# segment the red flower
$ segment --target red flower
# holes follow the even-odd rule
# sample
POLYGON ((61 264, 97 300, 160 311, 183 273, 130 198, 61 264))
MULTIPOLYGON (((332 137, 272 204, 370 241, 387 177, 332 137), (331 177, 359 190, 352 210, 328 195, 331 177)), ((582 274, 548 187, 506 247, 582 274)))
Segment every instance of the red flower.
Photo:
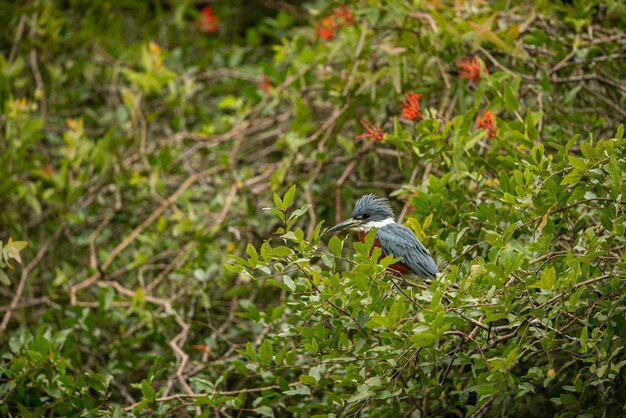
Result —
POLYGON ((269 79, 264 73, 262 76, 262 81, 258 83, 257 82, 257 87, 262 91, 265 93, 269 93, 271 90, 273 86, 269 79))
POLYGON ((333 17, 330 16, 323 19, 317 23, 316 28, 319 37, 325 40, 329 40, 334 38, 335 34, 335 29, 336 23, 333 17))
POLYGON ((487 131, 487 138, 495 138, 497 135, 497 127, 494 122, 495 118, 492 112, 488 111, 483 111, 483 117, 477 116, 476 120, 476 124, 487 131))
POLYGON ((218 30, 218 24, 219 20, 217 16, 215 16, 212 8, 207 6, 202 9, 202 17, 197 23, 200 31, 208 33, 216 33, 218 30))
POLYGON ((333 13, 336 17, 340 27, 346 27, 353 26, 356 22, 353 15, 343 2, 338 7, 333 10, 333 13))
POLYGON ((480 81, 481 77, 481 72, 488 76, 489 73, 486 66, 477 56, 472 57, 474 58, 470 58, 465 61, 458 59, 456 61, 459 68, 458 77, 462 79, 466 79, 472 84, 476 84, 480 81))
POLYGON ((421 99, 421 95, 417 93, 406 93, 405 96, 408 101, 401 100, 402 104, 402 116, 410 120, 418 119, 422 118, 421 110, 419 100, 421 99))
POLYGON ((357 139, 366 138, 371 140, 375 142, 383 140, 384 133, 380 126, 372 127, 366 119, 361 119, 360 123, 365 129, 367 132, 363 134, 356 137, 357 139))
POLYGON ((329 40, 334 38, 338 27, 348 27, 354 25, 356 21, 353 15, 343 2, 337 8, 333 9, 332 14, 322 19, 316 24, 315 28, 319 37, 325 40, 329 40))

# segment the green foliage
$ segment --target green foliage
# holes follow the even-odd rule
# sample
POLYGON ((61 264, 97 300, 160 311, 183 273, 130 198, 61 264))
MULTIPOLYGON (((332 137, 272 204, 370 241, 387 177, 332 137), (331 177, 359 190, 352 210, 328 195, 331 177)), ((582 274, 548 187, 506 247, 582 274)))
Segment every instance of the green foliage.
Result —
POLYGON ((0 282, 5 285, 10 285, 11 283, 7 275, 3 270, 5 268, 13 269, 14 267, 10 263, 11 260, 15 260, 16 262, 21 263, 21 259, 20 252, 27 246, 27 242, 23 241, 13 241, 10 236, 8 240, 4 245, 0 239, 0 282))
POLYGON ((191 2, 101 1, 91 3, 36 1, 0 4, 7 30, 0 34, 0 339, 0 415, 5 416, 358 416, 622 416, 626 405, 625 214, 626 145, 623 43, 626 11, 620 2, 378 2, 212 2, 218 32, 206 31, 206 14, 191 2), (323 234, 331 220, 347 214, 358 197, 370 192, 388 196, 401 219, 435 255, 443 273, 433 280, 397 277, 385 269, 398 260, 374 247, 374 230, 361 243, 345 235, 323 234), (420 93, 419 106, 409 100, 409 93, 420 93), (370 133, 359 121, 369 121, 370 133))
MULTIPOLYGON (((513 415, 559 407, 564 417, 583 408, 593 415, 609 410, 616 414, 623 406, 621 370, 626 363, 623 340, 626 330, 623 313, 624 258, 615 251, 624 246, 624 235, 611 226, 625 224, 626 218, 613 178, 621 180, 626 172, 626 139, 611 139, 579 143, 589 158, 574 158, 562 147, 535 161, 529 155, 520 162, 526 170, 514 170, 512 178, 502 175, 500 186, 472 193, 471 210, 463 215, 477 222, 463 224, 459 232, 447 230, 444 236, 429 238, 426 242, 453 261, 447 273, 430 282, 407 288, 405 281, 384 271, 394 260, 389 256, 377 263, 381 249, 372 249, 374 234, 370 233, 363 243, 353 243, 353 260, 344 258, 343 241, 333 236, 328 242, 328 252, 320 247, 320 235, 316 233, 306 240, 301 229, 281 231, 276 244, 293 248, 293 252, 272 253, 272 243, 264 242, 266 256, 261 261, 251 247, 248 260, 238 258, 228 267, 283 289, 283 314, 270 322, 277 333, 265 339, 256 352, 251 344, 242 354, 251 364, 244 374, 272 372, 283 395, 298 395, 286 410, 301 414, 306 403, 310 411, 334 410, 367 415, 406 414, 416 408, 423 410, 425 398, 432 411, 465 410, 469 415, 495 402, 513 415), (577 168, 588 181, 571 184, 565 179, 577 168), (280 385, 280 381, 302 384, 299 393, 280 385), (283 347, 287 355, 273 358, 272 344, 283 347), (471 241, 458 239, 464 233, 472 237, 471 241), (532 397, 535 406, 522 401, 532 397), (281 367, 288 355, 287 369, 281 367), (311 262, 320 257, 322 264, 311 262)), ((451 198, 428 187, 429 206, 440 206, 438 200, 451 198)), ((442 204, 434 219, 452 216, 442 204)))

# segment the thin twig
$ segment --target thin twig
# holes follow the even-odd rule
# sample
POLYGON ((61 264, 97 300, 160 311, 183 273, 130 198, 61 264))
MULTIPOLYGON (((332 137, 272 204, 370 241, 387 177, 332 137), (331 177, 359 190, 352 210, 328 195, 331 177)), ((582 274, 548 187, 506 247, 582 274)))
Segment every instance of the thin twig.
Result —
POLYGON ((190 176, 181 184, 177 190, 173 193, 151 214, 138 226, 121 242, 113 249, 102 265, 102 269, 105 270, 109 267, 116 257, 126 248, 153 222, 167 210, 167 208, 181 196, 192 184, 205 177, 216 173, 224 169, 220 166, 216 166, 190 176))

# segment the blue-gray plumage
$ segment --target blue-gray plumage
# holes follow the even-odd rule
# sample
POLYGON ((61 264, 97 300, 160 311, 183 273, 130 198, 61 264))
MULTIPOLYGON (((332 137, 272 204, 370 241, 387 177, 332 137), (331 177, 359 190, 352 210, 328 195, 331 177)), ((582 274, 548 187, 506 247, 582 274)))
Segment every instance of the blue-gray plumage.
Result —
POLYGON ((394 215, 387 199, 379 198, 372 194, 367 194, 357 201, 353 210, 351 218, 329 229, 328 232, 332 232, 347 229, 359 232, 359 237, 362 241, 368 230, 376 227, 376 240, 375 245, 380 246, 385 256, 390 254, 402 260, 389 268, 404 273, 410 271, 421 277, 434 277, 438 272, 437 266, 429 252, 417 238, 413 231, 405 226, 395 222, 394 215))
POLYGON ((401 262, 407 266, 414 273, 421 277, 433 277, 439 272, 436 264, 429 252, 417 238, 413 231, 401 224, 393 223, 376 230, 376 236, 385 255, 392 254, 396 257, 401 258, 401 262))

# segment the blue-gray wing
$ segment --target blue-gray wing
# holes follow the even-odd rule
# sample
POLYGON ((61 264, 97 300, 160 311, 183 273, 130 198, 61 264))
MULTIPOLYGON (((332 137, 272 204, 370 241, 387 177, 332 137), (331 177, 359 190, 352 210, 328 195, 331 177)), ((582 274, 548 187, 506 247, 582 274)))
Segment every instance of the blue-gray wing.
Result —
POLYGON ((436 264, 429 252, 417 238, 413 231, 403 225, 394 223, 378 229, 376 237, 380 243, 384 253, 387 255, 392 254, 396 257, 402 258, 402 262, 416 274, 421 277, 433 277, 439 272, 436 264))

